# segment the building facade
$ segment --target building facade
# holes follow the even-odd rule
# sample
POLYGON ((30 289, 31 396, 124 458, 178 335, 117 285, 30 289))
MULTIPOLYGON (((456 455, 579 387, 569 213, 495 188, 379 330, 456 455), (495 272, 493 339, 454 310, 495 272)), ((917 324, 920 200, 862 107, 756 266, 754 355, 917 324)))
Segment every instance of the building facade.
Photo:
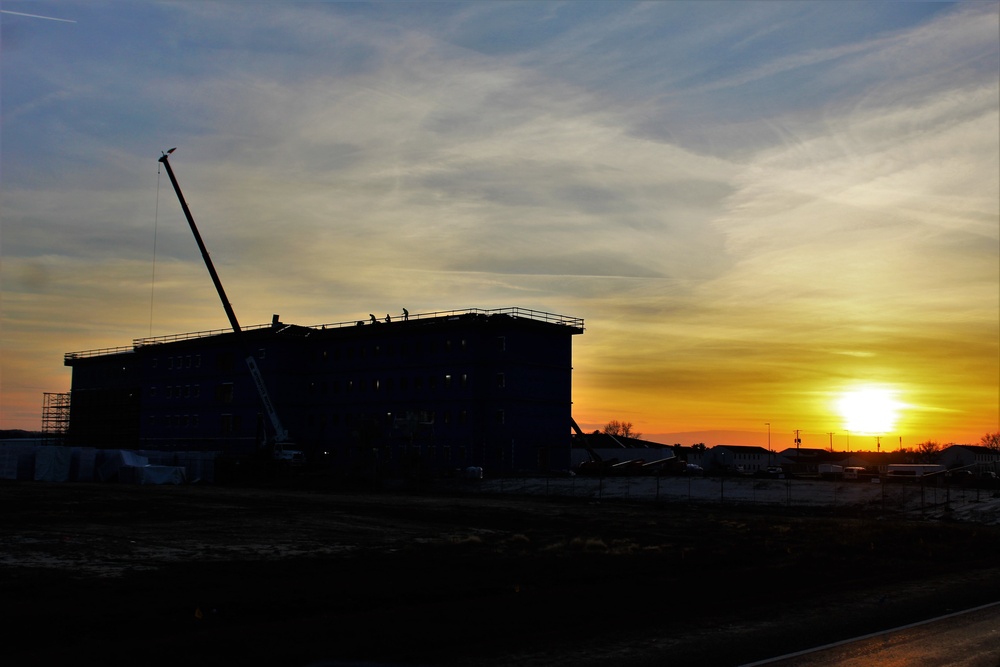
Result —
POLYGON ((312 326, 285 325, 276 315, 271 324, 233 331, 204 332, 135 340, 131 347, 66 354, 65 363, 73 368, 68 442, 75 445, 160 450, 210 450, 246 456, 264 447, 278 432, 245 359, 249 356, 258 368, 276 417, 290 437, 285 446, 304 451, 308 460, 324 462, 339 469, 390 474, 481 466, 490 473, 568 468, 570 464, 572 337, 583 332, 583 320, 519 308, 491 310, 475 309, 312 326))
POLYGON ((1000 450, 993 449, 978 445, 950 445, 940 452, 939 459, 940 463, 948 469, 967 469, 975 473, 992 472, 1000 475, 1000 450))
POLYGON ((764 448, 757 446, 723 445, 717 445, 711 449, 712 455, 712 467, 719 470, 736 473, 753 473, 764 470, 776 464, 778 457, 773 453, 764 448))

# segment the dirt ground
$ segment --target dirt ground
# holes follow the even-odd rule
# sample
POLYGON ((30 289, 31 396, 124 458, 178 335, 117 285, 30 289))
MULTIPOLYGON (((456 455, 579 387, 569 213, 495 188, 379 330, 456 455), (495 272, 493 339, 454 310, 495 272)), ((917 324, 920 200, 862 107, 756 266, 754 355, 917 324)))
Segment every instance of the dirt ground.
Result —
POLYGON ((691 504, 343 490, 313 480, 261 488, 0 482, 0 589, 5 665, 50 665, 85 660, 128 665, 509 665, 737 665, 1000 599, 1000 527, 787 508, 740 508, 691 504))

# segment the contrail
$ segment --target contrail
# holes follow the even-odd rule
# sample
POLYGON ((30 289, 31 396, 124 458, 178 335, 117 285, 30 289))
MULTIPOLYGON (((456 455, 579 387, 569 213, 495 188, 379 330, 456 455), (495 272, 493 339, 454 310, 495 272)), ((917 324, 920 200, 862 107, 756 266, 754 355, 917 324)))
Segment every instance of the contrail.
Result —
POLYGON ((43 19, 56 21, 63 22, 75 23, 78 21, 59 18, 37 15, 18 12, 7 10, 0 10, 0 13, 21 16, 26 17, 43 19))

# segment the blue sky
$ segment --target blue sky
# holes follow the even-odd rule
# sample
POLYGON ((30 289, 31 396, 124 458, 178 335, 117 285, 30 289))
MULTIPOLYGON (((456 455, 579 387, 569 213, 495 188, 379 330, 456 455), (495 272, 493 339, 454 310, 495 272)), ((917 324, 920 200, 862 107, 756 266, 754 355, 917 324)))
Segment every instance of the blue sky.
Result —
POLYGON ((370 313, 520 306, 586 318, 587 332, 575 341, 574 413, 584 427, 624 418, 648 435, 724 431, 752 440, 771 421, 782 434, 800 428, 822 440, 840 428, 829 407, 849 387, 886 386, 906 405, 906 438, 967 441, 1000 427, 1000 224, 998 3, 684 2, 633 3, 17 2, 0 3, 0 133, 3 280, 0 426, 35 428, 43 392, 69 389, 63 352, 128 344, 135 337, 226 327, 225 316, 158 162, 160 151, 177 146, 172 162, 241 323, 266 323, 274 312, 301 325, 357 319, 370 313))

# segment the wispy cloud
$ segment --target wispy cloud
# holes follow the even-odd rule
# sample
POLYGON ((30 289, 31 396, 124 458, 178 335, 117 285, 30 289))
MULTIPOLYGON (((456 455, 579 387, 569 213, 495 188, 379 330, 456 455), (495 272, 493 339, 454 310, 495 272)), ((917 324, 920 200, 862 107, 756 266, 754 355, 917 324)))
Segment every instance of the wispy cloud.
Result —
MULTIPOLYGON (((264 322, 275 312, 302 324, 352 319, 370 312, 521 305, 586 317, 588 332, 576 340, 574 401, 581 423, 628 416, 647 432, 741 427, 785 418, 822 421, 824 396, 850 381, 896 379, 928 409, 952 408, 974 431, 996 420, 998 223, 998 13, 995 5, 859 3, 847 11, 831 3, 477 3, 69 4, 79 22, 68 39, 22 25, 16 49, 3 46, 4 339, 20 356, 4 363, 4 422, 33 420, 39 403, 29 369, 65 389, 66 371, 49 372, 63 351, 117 344, 153 332, 222 327, 226 322, 168 184, 157 173, 159 150, 178 145, 173 164, 242 322, 264 322), (153 224, 157 226, 157 283, 150 286, 153 224)), ((921 422, 926 437, 949 438, 921 422)))

